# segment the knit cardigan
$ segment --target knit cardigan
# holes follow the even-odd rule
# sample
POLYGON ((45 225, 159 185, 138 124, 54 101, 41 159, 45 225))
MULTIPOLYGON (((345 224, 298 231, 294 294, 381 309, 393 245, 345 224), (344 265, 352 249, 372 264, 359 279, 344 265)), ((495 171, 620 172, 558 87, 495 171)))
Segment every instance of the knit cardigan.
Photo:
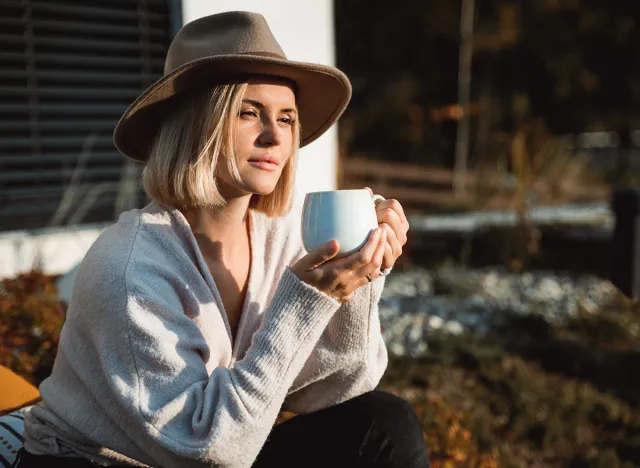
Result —
POLYGON ((25 448, 33 454, 84 457, 100 464, 126 463, 154 467, 250 467, 266 440, 281 409, 303 414, 331 406, 376 388, 387 364, 387 352, 381 334, 377 305, 385 281, 383 276, 358 289, 350 301, 342 304, 299 279, 289 267, 306 253, 301 243, 299 202, 285 217, 270 217, 250 209, 251 262, 246 296, 235 340, 218 292, 191 230, 182 213, 153 202, 144 209, 126 212, 96 240, 79 266, 52 374, 40 386, 43 401, 29 412, 25 422, 25 448))

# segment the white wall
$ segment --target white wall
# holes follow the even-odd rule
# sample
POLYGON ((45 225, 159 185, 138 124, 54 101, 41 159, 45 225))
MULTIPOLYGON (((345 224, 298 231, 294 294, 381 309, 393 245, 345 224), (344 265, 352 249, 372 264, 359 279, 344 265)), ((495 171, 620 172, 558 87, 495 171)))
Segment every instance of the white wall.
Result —
MULTIPOLYGON (((319 63, 329 65, 335 65, 334 42, 333 0, 183 0, 183 20, 188 22, 203 16, 232 10, 251 11, 262 14, 266 19, 274 35, 289 59, 293 60, 319 63)), ((337 131, 335 126, 317 140, 301 150, 297 181, 298 193, 335 189, 337 184, 337 131)))
POLYGON ((61 274, 67 272, 80 262, 91 245, 102 231, 106 225, 88 225, 75 227, 55 228, 27 231, 16 231, 0 233, 0 279, 14 276, 19 273, 29 271, 37 267, 50 274, 61 274))

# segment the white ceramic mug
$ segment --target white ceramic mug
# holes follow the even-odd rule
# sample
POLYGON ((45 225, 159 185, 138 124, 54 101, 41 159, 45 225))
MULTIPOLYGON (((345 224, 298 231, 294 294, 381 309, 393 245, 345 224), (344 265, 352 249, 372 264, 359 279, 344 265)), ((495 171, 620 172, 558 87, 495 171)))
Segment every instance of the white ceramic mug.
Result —
POLYGON ((302 218, 302 238, 305 249, 309 252, 334 239, 338 241, 340 246, 338 256, 342 257, 358 251, 366 242, 371 232, 378 227, 375 204, 385 199, 379 195, 370 195, 369 191, 362 189, 355 190, 341 190, 314 192, 306 194, 303 207, 302 218))

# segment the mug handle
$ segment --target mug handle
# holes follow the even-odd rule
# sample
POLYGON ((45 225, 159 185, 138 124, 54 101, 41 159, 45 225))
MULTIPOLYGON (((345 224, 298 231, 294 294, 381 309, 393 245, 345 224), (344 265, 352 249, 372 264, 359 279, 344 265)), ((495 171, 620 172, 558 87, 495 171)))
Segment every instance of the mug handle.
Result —
POLYGON ((372 195, 372 199, 375 207, 379 202, 386 200, 383 196, 377 194, 373 194, 375 195, 372 195))

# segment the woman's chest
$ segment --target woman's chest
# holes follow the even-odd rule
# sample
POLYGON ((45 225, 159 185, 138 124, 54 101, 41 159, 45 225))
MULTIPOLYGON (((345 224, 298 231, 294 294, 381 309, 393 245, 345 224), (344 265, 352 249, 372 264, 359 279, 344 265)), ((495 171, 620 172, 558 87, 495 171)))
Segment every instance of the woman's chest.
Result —
POLYGON ((214 282, 219 298, 213 292, 208 300, 203 303, 195 321, 205 340, 209 352, 205 358, 208 371, 219 365, 230 367, 234 362, 243 358, 251 345, 253 336, 268 314, 269 308, 277 291, 280 280, 287 265, 266 265, 259 256, 254 261, 254 271, 233 269, 217 273, 214 282), (227 320, 232 335, 227 332, 227 320))
POLYGON ((233 339, 235 338, 242 314, 248 290, 249 282, 250 265, 249 259, 240 257, 231 265, 215 264, 209 266, 210 272, 214 280, 218 294, 221 300, 223 312, 227 317, 231 330, 233 339))
POLYGON ((207 368, 219 365, 230 366, 234 362, 243 358, 250 346, 254 335, 261 325, 278 290, 280 280, 285 271, 299 256, 299 249, 288 245, 288 236, 276 237, 257 235, 252 241, 253 251, 249 250, 242 256, 236 256, 229 262, 218 263, 207 261, 207 267, 212 279, 210 296, 198 315, 198 324, 211 351, 211 355, 207 363, 207 368))

